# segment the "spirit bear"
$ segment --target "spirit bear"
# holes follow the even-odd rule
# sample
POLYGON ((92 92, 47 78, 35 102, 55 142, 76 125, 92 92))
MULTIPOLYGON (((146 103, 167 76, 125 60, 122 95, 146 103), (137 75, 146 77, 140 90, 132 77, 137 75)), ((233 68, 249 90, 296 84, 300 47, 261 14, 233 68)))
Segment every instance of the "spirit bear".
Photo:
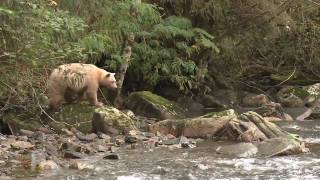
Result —
POLYGON ((86 96, 91 104, 95 106, 99 107, 103 106, 103 103, 98 101, 97 97, 97 93, 99 86, 106 87, 110 89, 115 90, 117 87, 115 76, 115 73, 111 73, 99 68, 94 65, 90 64, 73 63, 59 66, 58 68, 54 69, 49 78, 48 83, 49 108, 56 109, 60 107, 64 101, 69 103, 75 100, 75 95, 78 100, 82 100, 86 96))

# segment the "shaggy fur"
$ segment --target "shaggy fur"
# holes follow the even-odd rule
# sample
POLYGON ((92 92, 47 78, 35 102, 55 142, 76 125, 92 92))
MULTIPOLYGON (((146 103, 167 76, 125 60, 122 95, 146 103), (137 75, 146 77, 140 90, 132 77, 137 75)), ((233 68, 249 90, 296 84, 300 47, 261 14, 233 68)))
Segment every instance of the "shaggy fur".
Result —
POLYGON ((90 64, 73 63, 59 66, 58 68, 54 69, 49 78, 48 85, 49 107, 54 109, 58 108, 65 102, 70 102, 76 99, 82 100, 86 96, 91 104, 99 107, 103 105, 103 103, 98 101, 97 96, 97 91, 99 86, 106 87, 113 90, 117 88, 116 80, 114 74, 99 68, 94 65, 90 64))

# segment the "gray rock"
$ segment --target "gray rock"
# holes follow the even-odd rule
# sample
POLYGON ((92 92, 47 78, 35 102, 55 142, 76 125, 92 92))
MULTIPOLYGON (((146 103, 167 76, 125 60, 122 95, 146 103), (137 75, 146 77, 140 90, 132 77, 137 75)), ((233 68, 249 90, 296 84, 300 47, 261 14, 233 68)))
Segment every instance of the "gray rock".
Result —
POLYGON ((258 153, 260 156, 267 157, 296 154, 302 153, 309 152, 309 149, 305 147, 304 143, 296 140, 294 138, 290 139, 286 138, 280 138, 275 138, 269 139, 263 142, 259 143, 258 144, 258 153))
POLYGON ((28 130, 20 129, 20 135, 23 136, 32 137, 34 133, 33 131, 28 130))
POLYGON ((216 152, 223 154, 230 155, 228 156, 241 157, 252 157, 257 154, 258 150, 258 148, 254 145, 251 143, 239 143, 230 145, 223 146, 219 146, 216 150, 216 152))
POLYGON ((129 135, 125 136, 125 142, 128 143, 136 143, 140 141, 142 139, 137 135, 129 135))
POLYGON ((75 134, 77 135, 76 136, 79 140, 84 141, 92 141, 98 137, 95 133, 87 134, 84 135, 83 133, 79 132, 75 134))
POLYGON ((120 158, 121 157, 117 154, 111 153, 113 154, 109 154, 103 157, 103 159, 115 160, 119 160, 120 158))
POLYGON ((104 139, 106 143, 107 142, 110 142, 111 141, 111 137, 110 136, 100 132, 99 131, 98 136, 100 139, 104 139))
POLYGON ((70 166, 68 167, 72 169, 85 170, 90 170, 94 169, 94 166, 91 164, 89 164, 86 162, 81 161, 77 160, 72 160, 70 166))
POLYGON ((304 98, 308 96, 309 94, 307 91, 300 87, 288 86, 283 88, 277 93, 277 97, 278 99, 280 104, 284 107, 303 107, 304 105, 304 98))
POLYGON ((11 143, 11 147, 14 149, 21 149, 19 150, 24 149, 30 149, 34 147, 34 145, 28 142, 24 141, 18 141, 11 143))
POLYGON ((268 97, 266 95, 262 94, 257 95, 255 94, 249 94, 245 96, 242 100, 242 105, 245 107, 259 107, 263 105, 268 104, 270 101, 268 97))
POLYGON ((64 153, 63 157, 67 159, 80 159, 84 157, 85 156, 81 153, 76 152, 71 150, 66 150, 68 151, 64 151, 64 153))
POLYGON ((165 140, 162 140, 162 144, 165 145, 170 145, 179 144, 179 140, 177 139, 169 139, 165 140))
POLYGON ((47 160, 43 161, 38 164, 38 168, 36 169, 43 170, 56 170, 60 168, 58 164, 51 160, 47 160))

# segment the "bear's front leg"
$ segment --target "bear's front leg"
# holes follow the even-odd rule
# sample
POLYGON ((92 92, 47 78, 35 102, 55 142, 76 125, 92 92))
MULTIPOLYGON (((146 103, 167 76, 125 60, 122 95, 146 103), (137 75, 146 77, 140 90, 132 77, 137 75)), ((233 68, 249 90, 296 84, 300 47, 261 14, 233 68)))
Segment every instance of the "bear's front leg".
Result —
POLYGON ((103 106, 103 103, 98 101, 97 96, 97 91, 89 91, 88 90, 87 95, 89 99, 90 104, 95 106, 99 107, 103 106))

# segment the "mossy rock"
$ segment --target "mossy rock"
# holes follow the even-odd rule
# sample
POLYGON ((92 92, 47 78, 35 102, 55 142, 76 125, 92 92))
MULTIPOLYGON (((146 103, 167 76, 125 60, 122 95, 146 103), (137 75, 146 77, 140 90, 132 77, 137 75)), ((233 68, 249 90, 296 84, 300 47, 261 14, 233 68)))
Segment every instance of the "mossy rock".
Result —
POLYGON ((211 112, 206 114, 200 117, 205 118, 217 118, 225 116, 236 116, 236 114, 234 110, 232 109, 230 109, 228 110, 216 112, 211 112))
POLYGON ((282 88, 277 94, 278 99, 282 106, 287 107, 303 107, 304 105, 304 99, 308 97, 310 95, 308 91, 307 91, 301 87, 289 86, 282 88))
POLYGON ((320 83, 318 83, 308 86, 303 87, 303 91, 304 89, 308 94, 308 95, 313 97, 318 98, 320 97, 320 83))
POLYGON ((64 105, 60 111, 58 112, 51 113, 52 118, 56 121, 51 120, 50 118, 46 118, 48 125, 59 132, 62 128, 69 128, 74 127, 80 131, 86 133, 90 133, 92 130, 92 119, 94 111, 97 108, 93 106, 86 103, 82 104, 70 104, 64 105))
POLYGON ((163 134, 171 134, 177 136, 181 136, 181 135, 192 138, 209 138, 214 136, 221 129, 232 119, 236 118, 236 115, 233 109, 223 111, 210 113, 203 116, 193 118, 179 119, 169 119, 158 122, 153 124, 149 126, 149 131, 154 133, 159 132, 163 134))
POLYGON ((136 128, 134 124, 134 120, 126 114, 115 108, 110 106, 106 106, 99 108, 95 109, 92 122, 92 127, 93 132, 102 132, 107 134, 114 133, 114 131, 117 131, 117 133, 125 133, 130 131, 131 130, 135 130, 136 128))
POLYGON ((8 113, 10 114, 5 115, 3 119, 4 119, 4 123, 8 123, 9 124, 11 129, 13 132, 14 133, 18 132, 18 130, 23 129, 34 131, 38 128, 43 126, 38 118, 32 117, 31 116, 26 114, 22 115, 17 115, 13 113, 8 113))
POLYGON ((288 96, 291 94, 292 94, 298 97, 303 99, 304 98, 308 97, 310 94, 307 90, 301 87, 289 86, 287 87, 283 89, 282 88, 283 94, 283 95, 288 96))
POLYGON ((130 94, 127 104, 128 108, 132 110, 135 114, 147 117, 160 119, 162 120, 167 119, 171 119, 184 118, 186 113, 184 109, 174 102, 152 93, 148 91, 142 91, 138 92, 135 92, 130 94))

